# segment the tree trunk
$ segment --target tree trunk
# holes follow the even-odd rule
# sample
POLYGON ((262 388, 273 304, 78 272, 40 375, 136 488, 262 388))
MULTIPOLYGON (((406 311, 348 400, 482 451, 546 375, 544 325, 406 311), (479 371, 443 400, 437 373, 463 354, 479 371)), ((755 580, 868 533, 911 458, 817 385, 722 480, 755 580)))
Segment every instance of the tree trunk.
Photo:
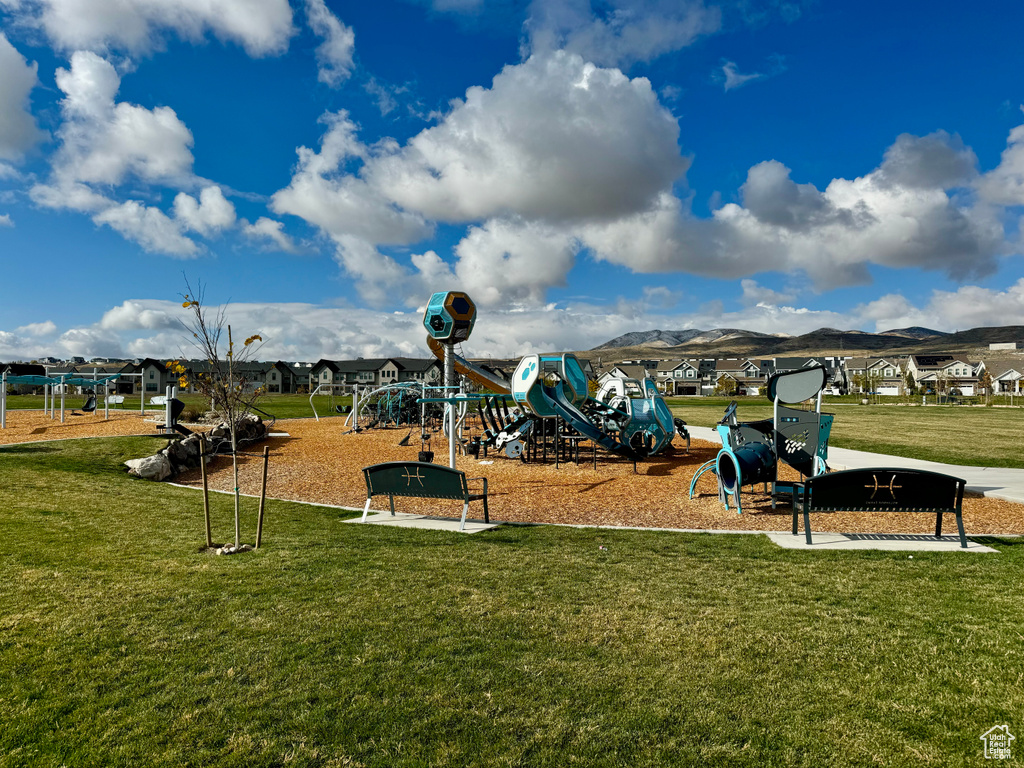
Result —
POLYGON ((240 506, 239 483, 237 456, 237 450, 236 431, 233 424, 231 429, 232 445, 232 451, 234 482, 234 512, 235 534, 235 548, 237 549, 240 545, 240 506))

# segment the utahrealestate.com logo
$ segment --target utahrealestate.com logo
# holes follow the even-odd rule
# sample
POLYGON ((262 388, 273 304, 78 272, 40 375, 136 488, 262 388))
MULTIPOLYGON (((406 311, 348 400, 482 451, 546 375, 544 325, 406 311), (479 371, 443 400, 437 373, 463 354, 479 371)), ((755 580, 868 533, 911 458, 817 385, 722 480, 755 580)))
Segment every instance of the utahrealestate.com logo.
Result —
POLYGON ((983 734, 980 738, 985 743, 984 752, 985 759, 1009 759, 1011 756, 1011 743, 1016 738, 1010 733, 1008 725, 1001 726, 995 726, 983 734))

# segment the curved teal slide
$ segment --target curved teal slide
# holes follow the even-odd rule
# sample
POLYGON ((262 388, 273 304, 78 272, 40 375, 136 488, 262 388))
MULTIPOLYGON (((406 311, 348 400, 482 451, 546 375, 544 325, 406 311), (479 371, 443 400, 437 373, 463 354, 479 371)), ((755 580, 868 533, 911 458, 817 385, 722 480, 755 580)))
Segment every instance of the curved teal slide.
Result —
POLYGON ((640 458, 632 448, 596 427, 565 395, 563 391, 563 383, 560 382, 554 386, 540 385, 536 388, 551 409, 581 434, 608 450, 633 460, 640 458))

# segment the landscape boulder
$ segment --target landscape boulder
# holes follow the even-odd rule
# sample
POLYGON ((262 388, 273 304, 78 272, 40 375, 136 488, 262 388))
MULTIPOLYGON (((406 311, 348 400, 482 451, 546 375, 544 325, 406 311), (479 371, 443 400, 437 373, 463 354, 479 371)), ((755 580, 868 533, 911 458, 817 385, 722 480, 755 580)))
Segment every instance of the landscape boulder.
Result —
POLYGON ((125 461, 129 474, 136 477, 159 481, 167 479, 172 473, 172 466, 170 461, 162 452, 152 456, 125 461))
MULTIPOLYGON (((126 461, 131 476, 160 481, 173 477, 181 472, 198 467, 200 460, 200 434, 192 434, 180 440, 172 440, 154 456, 126 461)), ((254 414, 245 414, 239 419, 236 430, 239 448, 267 438, 268 430, 260 417, 254 414)), ((221 422, 207 433, 207 463, 211 460, 211 456, 218 453, 230 455, 231 449, 230 429, 227 422, 221 422)))

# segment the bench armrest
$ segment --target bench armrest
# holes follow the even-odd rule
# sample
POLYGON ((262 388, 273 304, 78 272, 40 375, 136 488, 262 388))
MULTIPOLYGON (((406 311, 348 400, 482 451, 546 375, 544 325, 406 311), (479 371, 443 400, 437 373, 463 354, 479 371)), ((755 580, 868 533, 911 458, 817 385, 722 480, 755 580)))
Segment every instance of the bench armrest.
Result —
POLYGON ((470 481, 474 481, 478 481, 476 480, 482 481, 482 491, 485 495, 487 492, 487 477, 476 477, 472 478, 467 478, 467 487, 470 481))

